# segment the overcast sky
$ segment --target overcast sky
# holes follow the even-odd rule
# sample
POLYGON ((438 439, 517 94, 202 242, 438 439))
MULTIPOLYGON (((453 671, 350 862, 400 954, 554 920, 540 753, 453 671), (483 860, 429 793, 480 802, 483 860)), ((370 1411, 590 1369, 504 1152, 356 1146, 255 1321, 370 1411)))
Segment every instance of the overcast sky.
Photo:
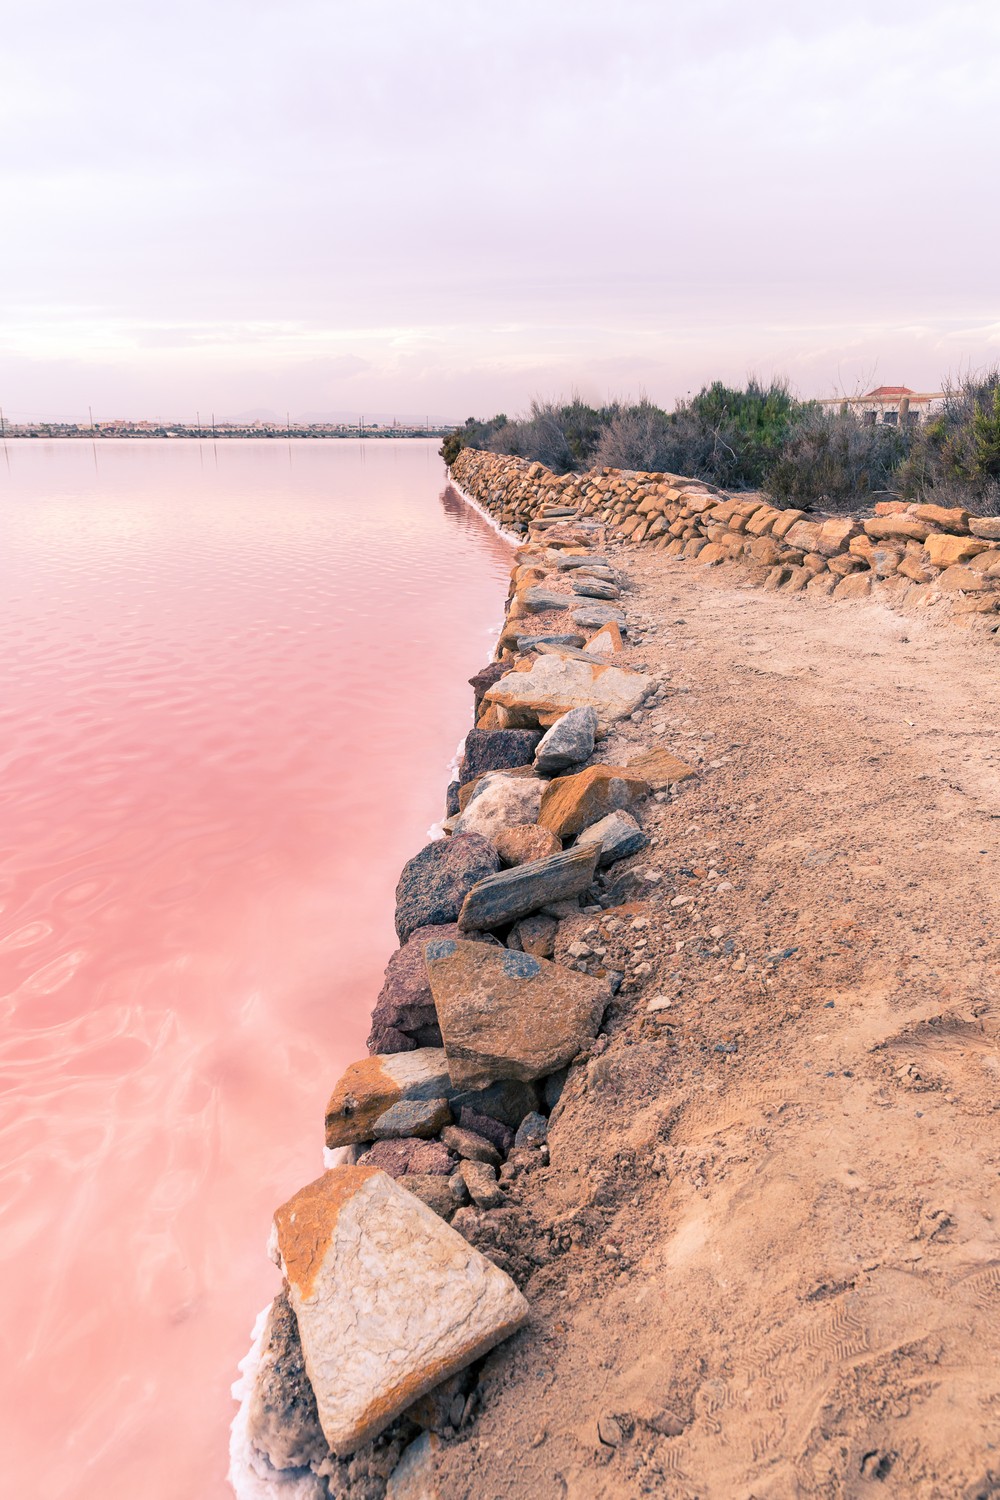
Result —
POLYGON ((95 417, 350 413, 449 416, 521 410, 533 395, 648 396, 667 405, 708 380, 783 373, 804 394, 824 395, 883 382, 934 390, 948 373, 1000 359, 999 3, 807 3, 797 0, 303 0, 180 0, 154 8, 123 0, 9 0, 0 7, 2 228, 0 232, 0 403, 10 415, 95 417))

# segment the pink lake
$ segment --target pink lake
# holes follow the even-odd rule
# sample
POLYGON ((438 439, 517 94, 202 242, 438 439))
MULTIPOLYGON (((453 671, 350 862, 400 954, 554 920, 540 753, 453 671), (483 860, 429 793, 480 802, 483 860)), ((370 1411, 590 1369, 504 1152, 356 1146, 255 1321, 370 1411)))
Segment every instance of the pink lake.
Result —
POLYGON ((21 1500, 223 1500, 233 1380, 256 1314, 278 1285, 264 1248, 273 1207, 321 1170, 323 1104, 340 1067, 363 1052, 369 1016, 394 939, 393 894, 399 871, 443 813, 448 764, 471 721, 470 674, 489 660, 505 597, 511 549, 446 487, 436 442, 371 442, 17 442, 0 451, 0 1000, 2 1280, 0 1399, 5 1416, 4 1491, 21 1500))

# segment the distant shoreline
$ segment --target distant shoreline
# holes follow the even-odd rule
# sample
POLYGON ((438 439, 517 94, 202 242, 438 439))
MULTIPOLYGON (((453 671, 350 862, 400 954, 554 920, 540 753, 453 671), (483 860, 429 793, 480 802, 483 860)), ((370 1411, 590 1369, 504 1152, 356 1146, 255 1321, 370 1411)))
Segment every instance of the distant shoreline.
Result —
POLYGON ((286 441, 292 438, 325 440, 440 439, 452 431, 451 427, 423 429, 339 427, 335 428, 291 427, 269 428, 247 427, 189 428, 174 426, 151 429, 62 427, 54 424, 39 424, 30 426, 6 427, 0 436, 4 441, 17 439, 130 440, 167 439, 191 439, 203 441, 240 440, 261 438, 286 441))

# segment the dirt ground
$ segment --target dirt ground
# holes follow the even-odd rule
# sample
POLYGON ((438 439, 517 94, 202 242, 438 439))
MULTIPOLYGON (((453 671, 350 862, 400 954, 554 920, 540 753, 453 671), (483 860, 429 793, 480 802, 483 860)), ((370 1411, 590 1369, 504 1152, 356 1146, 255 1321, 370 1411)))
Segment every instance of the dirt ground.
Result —
POLYGON ((571 1075, 550 1127, 551 1162, 514 1182, 509 1207, 484 1216, 483 1239, 525 1284, 534 1310, 529 1327, 486 1360, 479 1417, 438 1455, 444 1500, 527 1497, 605 1500, 648 1495, 704 1500, 897 1495, 928 1500, 1000 1496, 1000 1045, 997 852, 1000 829, 1000 646, 981 621, 965 630, 868 602, 837 603, 752 589, 742 568, 709 569, 622 549, 615 556, 631 578, 625 601, 635 638, 626 655, 669 683, 667 700, 599 746, 609 763, 658 743, 700 766, 698 778, 644 814, 652 846, 616 872, 618 909, 564 923, 559 936, 602 950, 589 960, 626 971, 609 1030, 571 1075))

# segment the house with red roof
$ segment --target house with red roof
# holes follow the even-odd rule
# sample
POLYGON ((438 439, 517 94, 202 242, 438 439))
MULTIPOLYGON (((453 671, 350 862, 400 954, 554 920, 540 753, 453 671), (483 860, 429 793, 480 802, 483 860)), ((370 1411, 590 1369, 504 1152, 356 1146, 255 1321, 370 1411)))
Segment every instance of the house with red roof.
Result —
POLYGON ((873 424, 898 425, 907 422, 919 422, 926 419, 944 399, 943 393, 918 392, 904 386, 881 385, 863 395, 848 398, 836 397, 821 400, 820 405, 828 409, 837 408, 854 411, 873 424))

